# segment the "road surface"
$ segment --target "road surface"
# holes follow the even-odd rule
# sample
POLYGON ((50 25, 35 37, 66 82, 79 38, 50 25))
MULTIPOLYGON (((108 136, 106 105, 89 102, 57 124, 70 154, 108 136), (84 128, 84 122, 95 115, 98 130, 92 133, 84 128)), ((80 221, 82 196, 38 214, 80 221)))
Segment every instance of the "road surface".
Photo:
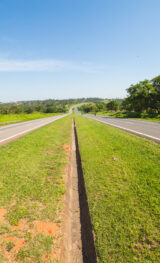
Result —
POLYGON ((90 118, 109 125, 123 130, 134 134, 138 136, 146 138, 154 141, 158 143, 160 143, 160 123, 147 121, 138 120, 126 119, 117 118, 101 116, 97 116, 89 114, 83 114, 84 117, 90 118))
MULTIPOLYGON (((0 127, 0 145, 4 144, 17 138, 18 138, 27 133, 44 126, 59 119, 64 117, 68 115, 69 114, 64 114, 62 115, 56 116, 44 118, 19 123, 0 127)), ((70 111, 69 113, 71 113, 70 111)))

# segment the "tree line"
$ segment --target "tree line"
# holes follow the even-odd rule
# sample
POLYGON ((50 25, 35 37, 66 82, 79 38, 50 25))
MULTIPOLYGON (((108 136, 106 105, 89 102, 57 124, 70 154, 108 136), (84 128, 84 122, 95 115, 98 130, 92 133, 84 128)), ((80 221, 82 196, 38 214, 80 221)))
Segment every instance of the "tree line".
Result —
POLYGON ((24 101, 20 101, 11 103, 0 103, 0 114, 20 114, 24 113, 29 114, 33 112, 52 113, 65 113, 68 111, 69 107, 75 104, 86 102, 91 102, 97 103, 103 100, 100 98, 76 98, 74 99, 68 99, 58 100, 54 99, 42 100, 24 101))
POLYGON ((40 104, 30 105, 25 105, 19 104, 21 105, 6 105, 0 106, 0 114, 4 115, 7 114, 21 114, 23 113, 30 114, 34 112, 51 113, 64 113, 68 111, 68 108, 66 106, 62 105, 44 105, 40 104))
POLYGON ((113 111, 124 110, 130 112, 134 112, 140 114, 144 112, 147 113, 156 114, 160 114, 160 75, 151 80, 147 80, 141 81, 134 85, 131 85, 127 90, 127 97, 121 101, 119 100, 110 100, 106 103, 103 102, 94 104, 82 105, 79 109, 84 112, 86 113, 93 112, 95 113, 99 111, 113 111))
POLYGON ((130 112, 140 113, 144 112, 154 114, 160 114, 160 75, 151 80, 147 80, 141 81, 134 85, 131 85, 127 90, 127 96, 124 100, 118 99, 109 100, 100 98, 81 98, 58 100, 53 99, 43 100, 25 101, 21 101, 14 103, 0 103, 0 114, 16 114, 25 113, 29 114, 35 111, 39 112, 48 113, 63 113, 67 112, 70 106, 77 104, 84 103, 89 103, 87 104, 83 104, 80 108, 84 113, 103 111, 113 111, 124 110, 130 112))
POLYGON ((86 113, 92 112, 95 113, 101 111, 118 111, 120 108, 120 102, 115 100, 111 100, 106 103, 104 102, 93 104, 94 103, 90 104, 85 104, 79 107, 79 110, 86 113))

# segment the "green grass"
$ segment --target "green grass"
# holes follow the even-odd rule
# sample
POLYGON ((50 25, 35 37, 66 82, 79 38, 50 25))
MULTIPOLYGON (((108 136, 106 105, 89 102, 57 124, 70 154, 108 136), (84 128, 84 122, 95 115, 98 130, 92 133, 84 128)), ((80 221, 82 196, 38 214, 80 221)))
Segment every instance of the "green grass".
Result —
MULTIPOLYGON (((114 112, 108 112, 104 111, 104 112, 101 111, 96 113, 98 115, 114 117, 119 118, 133 118, 131 119, 135 118, 136 119, 149 121, 160 122, 160 115, 156 114, 139 113, 131 112, 122 111, 114 112)), ((95 114, 93 111, 91 114, 95 114)))
POLYGON ((108 262, 125 263, 135 262, 142 263, 160 262, 160 146, 150 141, 140 138, 117 129, 80 116, 76 115, 76 124, 82 161, 84 176, 95 240, 96 249, 98 257, 98 262, 104 263, 108 262))
MULTIPOLYGON (((63 144, 70 144, 70 136, 72 120, 72 116, 71 115, 54 122, 42 128, 32 132, 20 138, 20 139, 5 146, 0 146, 0 208, 4 208, 8 211, 5 217, 5 222, 0 218, 0 236, 7 235, 25 237, 27 246, 21 250, 17 256, 19 260, 23 258, 22 262, 32 262, 27 260, 34 260, 34 262, 41 262, 40 258, 46 249, 47 243, 50 248, 52 242, 48 238, 47 236, 36 236, 32 240, 26 229, 24 229, 24 233, 19 233, 13 230, 13 226, 17 226, 22 218, 23 219, 31 224, 36 220, 46 221, 46 219, 52 222, 59 222, 59 216, 62 209, 62 197, 65 192, 65 188, 64 181, 62 177, 64 173, 65 167, 68 161, 66 153, 63 148, 63 144)), ((11 244, 8 244, 8 248, 12 250, 11 244)), ((0 258, 4 258, 2 254, 0 258)), ((47 251, 50 250, 47 246, 47 251)))
POLYGON ((12 114, 0 115, 0 125, 3 125, 3 121, 4 123, 6 122, 10 122, 15 121, 13 122, 25 121, 37 119, 42 118, 49 117, 53 116, 60 115, 60 113, 44 113, 38 112, 34 112, 30 114, 12 114))
POLYGON ((31 262, 36 262, 40 263, 45 261, 42 260, 42 255, 46 253, 51 253, 51 248, 53 244, 53 240, 51 236, 47 236, 43 234, 39 234, 31 240, 29 242, 28 247, 26 247, 20 250, 17 255, 16 258, 16 259, 21 261, 22 262, 27 262, 26 259, 30 259, 35 260, 31 262))

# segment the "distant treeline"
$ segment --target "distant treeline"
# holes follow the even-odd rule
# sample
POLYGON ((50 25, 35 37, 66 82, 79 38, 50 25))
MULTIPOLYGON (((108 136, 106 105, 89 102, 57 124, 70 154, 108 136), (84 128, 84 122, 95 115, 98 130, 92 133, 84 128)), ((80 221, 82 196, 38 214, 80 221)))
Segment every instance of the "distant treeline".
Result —
POLYGON ((36 111, 36 112, 51 113, 58 113, 60 112, 64 113, 68 110, 65 104, 57 104, 55 103, 51 100, 47 101, 44 101, 40 102, 36 101, 26 102, 21 102, 5 104, 1 104, 0 107, 0 114, 18 114, 25 113, 29 114, 36 111))
POLYGON ((134 85, 131 85, 127 90, 128 96, 124 99, 115 99, 89 98, 66 99, 62 100, 49 99, 47 100, 21 101, 14 103, 0 103, 0 114, 10 114, 31 113, 35 111, 39 112, 48 113, 63 113, 67 112, 70 106, 77 104, 84 103, 88 103, 81 106, 80 110, 87 113, 89 112, 108 111, 112 111, 125 110, 129 112, 141 113, 144 112, 154 114, 160 114, 160 75, 151 80, 147 80, 141 81, 134 85))
POLYGON ((144 112, 154 114, 160 114, 160 75, 151 80, 147 80, 141 81, 135 85, 131 85, 127 90, 128 96, 124 99, 122 101, 118 100, 111 100, 106 103, 103 102, 94 104, 82 105, 79 109, 86 113, 92 112, 105 111, 112 111, 125 110, 129 112, 133 112, 140 113, 144 112))
POLYGON ((119 101, 115 100, 110 100, 109 102, 109 99, 107 103, 104 102, 93 104, 94 103, 90 104, 85 104, 79 107, 79 110, 86 113, 93 112, 95 113, 101 111, 115 111, 119 110, 121 103, 119 101))
POLYGON ((13 103, 0 103, 0 114, 18 114, 25 113, 29 114, 36 111, 36 112, 51 113, 66 113, 71 105, 72 105, 85 102, 92 102, 97 103, 103 100, 100 98, 81 98, 79 99, 74 99, 56 100, 52 99, 44 100, 24 101, 21 101, 13 103))

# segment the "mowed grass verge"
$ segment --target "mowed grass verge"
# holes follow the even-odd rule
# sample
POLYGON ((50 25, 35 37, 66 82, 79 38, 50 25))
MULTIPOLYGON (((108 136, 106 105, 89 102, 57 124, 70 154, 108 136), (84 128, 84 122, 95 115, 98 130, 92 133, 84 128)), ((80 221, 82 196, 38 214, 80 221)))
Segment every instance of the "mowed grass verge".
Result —
MULTIPOLYGON (((160 122, 160 113, 159 115, 157 114, 141 113, 130 112, 122 111, 112 112, 100 111, 96 113, 97 115, 104 116, 119 118, 123 118, 136 119, 145 121, 160 122)), ((94 114, 94 113, 95 112, 91 113, 94 114)))
POLYGON ((36 112, 32 112, 34 113, 26 114, 25 113, 19 114, 10 114, 0 115, 0 125, 4 125, 6 121, 7 122, 13 122, 26 121, 42 118, 48 117, 55 116, 62 114, 63 113, 46 113, 36 112))
POLYGON ((59 234, 60 214, 63 206, 63 202, 62 198, 65 192, 65 186, 63 176, 65 173, 65 168, 68 162, 67 151, 69 147, 72 120, 72 116, 67 116, 29 134, 20 138, 20 139, 5 146, 0 146, 0 262, 57 262, 54 250, 56 246, 56 239, 59 234))
POLYGON ((117 129, 77 115, 75 117, 82 163, 87 194, 94 235, 98 261, 102 263, 111 262, 123 263, 134 262, 142 263, 153 262, 160 262, 160 146, 150 141, 140 138, 117 129))

